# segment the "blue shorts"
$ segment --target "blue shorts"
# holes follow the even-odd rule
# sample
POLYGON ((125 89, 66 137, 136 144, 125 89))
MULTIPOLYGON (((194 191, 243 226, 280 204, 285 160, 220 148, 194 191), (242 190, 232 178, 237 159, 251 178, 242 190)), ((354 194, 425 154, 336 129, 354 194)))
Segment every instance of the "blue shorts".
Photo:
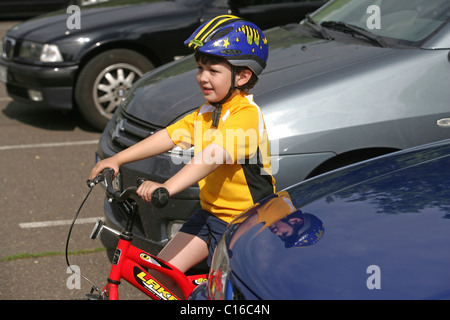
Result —
POLYGON ((209 251, 207 262, 208 267, 210 267, 212 258, 215 248, 220 240, 225 230, 228 225, 228 223, 218 218, 212 214, 203 209, 199 209, 193 213, 183 225, 180 229, 180 231, 189 234, 194 235, 198 237, 207 243, 209 251))

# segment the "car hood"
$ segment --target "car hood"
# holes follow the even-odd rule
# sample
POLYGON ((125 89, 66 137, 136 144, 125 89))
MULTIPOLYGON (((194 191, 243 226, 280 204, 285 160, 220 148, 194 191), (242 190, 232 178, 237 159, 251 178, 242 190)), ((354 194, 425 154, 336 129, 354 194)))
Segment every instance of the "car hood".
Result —
POLYGON ((14 38, 43 43, 55 43, 64 42, 92 31, 99 32, 110 27, 113 22, 116 27, 123 25, 124 30, 132 30, 134 23, 158 18, 159 20, 163 19, 165 15, 171 15, 179 12, 184 15, 191 11, 187 8, 182 6, 178 3, 170 1, 149 1, 136 4, 136 1, 122 2, 115 2, 113 1, 96 5, 80 7, 80 29, 73 28, 69 29, 67 25, 69 19, 73 13, 66 13, 66 10, 54 12, 31 19, 20 24, 14 27, 10 30, 8 35, 14 38))
MULTIPOLYGON (((355 41, 331 41, 315 38, 303 32, 299 32, 300 25, 285 27, 278 27, 264 32, 269 41, 270 51, 267 67, 261 76, 259 82, 252 91, 264 110, 263 100, 265 96, 281 88, 287 88, 296 84, 299 85, 319 75, 342 73, 344 69, 351 70, 360 67, 365 61, 380 59, 384 56, 394 53, 392 49, 379 48, 355 41)), ((191 56, 153 71, 141 78, 139 82, 131 89, 128 97, 123 105, 123 109, 130 115, 157 126, 164 127, 171 123, 182 115, 195 109, 205 101, 195 80, 196 68, 193 57, 191 56)))
POLYGON ((244 283, 256 297, 263 299, 448 299, 450 295, 448 282, 444 279, 450 279, 450 252, 448 248, 450 237, 450 139, 442 143, 436 143, 363 162, 301 183, 282 191, 252 207, 232 222, 225 235, 227 243, 233 277, 237 283, 244 283), (279 222, 294 222, 293 218, 301 216, 306 221, 315 221, 315 228, 298 232, 295 240, 278 235, 283 226, 279 222), (381 283, 377 283, 375 275, 381 275, 381 283), (382 290, 377 290, 376 285, 380 285, 382 290))

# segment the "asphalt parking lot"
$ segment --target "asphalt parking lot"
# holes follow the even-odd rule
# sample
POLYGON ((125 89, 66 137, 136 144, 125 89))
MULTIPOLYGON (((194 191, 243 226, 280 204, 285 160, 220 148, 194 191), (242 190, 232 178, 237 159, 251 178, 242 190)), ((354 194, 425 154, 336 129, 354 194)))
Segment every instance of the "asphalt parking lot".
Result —
MULTIPOLYGON (((0 175, 1 179, 0 236, 0 300, 59 300, 82 299, 92 286, 86 280, 78 279, 68 272, 64 252, 69 226, 80 204, 87 192, 86 180, 95 160, 95 152, 100 133, 94 130, 75 113, 62 113, 58 111, 37 108, 13 101, 7 96, 4 84, 0 82, 0 175)), ((75 225, 68 249, 73 252, 69 257, 71 264, 79 267, 82 273, 98 286, 102 287, 108 275, 109 263, 106 252, 99 240, 91 240, 89 236, 94 225, 93 220, 103 216, 103 190, 98 186, 92 193, 79 217, 81 224, 75 225)), ((122 299, 143 299, 142 294, 127 284, 123 284, 121 294, 122 299)), ((0 39, 15 22, 0 22, 0 39)))

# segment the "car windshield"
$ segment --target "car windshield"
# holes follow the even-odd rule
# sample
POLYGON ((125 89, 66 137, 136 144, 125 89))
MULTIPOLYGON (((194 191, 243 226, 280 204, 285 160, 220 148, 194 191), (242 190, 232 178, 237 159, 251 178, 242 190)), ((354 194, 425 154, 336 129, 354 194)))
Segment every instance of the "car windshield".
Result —
POLYGON ((359 31, 364 36, 373 36, 373 38, 378 40, 387 39, 394 42, 412 45, 421 43, 445 24, 448 23, 450 16, 450 0, 336 0, 329 3, 317 11, 311 16, 309 21, 326 28, 354 34, 359 31))

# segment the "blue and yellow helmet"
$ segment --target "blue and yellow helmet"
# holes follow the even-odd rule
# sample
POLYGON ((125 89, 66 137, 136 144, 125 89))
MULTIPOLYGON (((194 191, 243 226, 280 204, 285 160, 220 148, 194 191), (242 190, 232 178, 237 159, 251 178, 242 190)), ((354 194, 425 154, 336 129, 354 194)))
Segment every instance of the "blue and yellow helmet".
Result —
POLYGON ((301 225, 295 227, 292 235, 284 239, 285 245, 286 248, 297 247, 304 247, 312 245, 316 243, 323 237, 325 229, 323 223, 319 218, 314 215, 308 213, 304 213, 300 210, 298 210, 281 220, 287 219, 292 216, 299 216, 303 221, 301 225))
POLYGON ((268 55, 268 42, 262 31, 254 24, 233 15, 221 15, 210 20, 201 25, 184 43, 188 47, 203 53, 225 58, 231 64, 235 66, 244 66, 250 68, 256 75, 260 75, 266 66, 268 55))

